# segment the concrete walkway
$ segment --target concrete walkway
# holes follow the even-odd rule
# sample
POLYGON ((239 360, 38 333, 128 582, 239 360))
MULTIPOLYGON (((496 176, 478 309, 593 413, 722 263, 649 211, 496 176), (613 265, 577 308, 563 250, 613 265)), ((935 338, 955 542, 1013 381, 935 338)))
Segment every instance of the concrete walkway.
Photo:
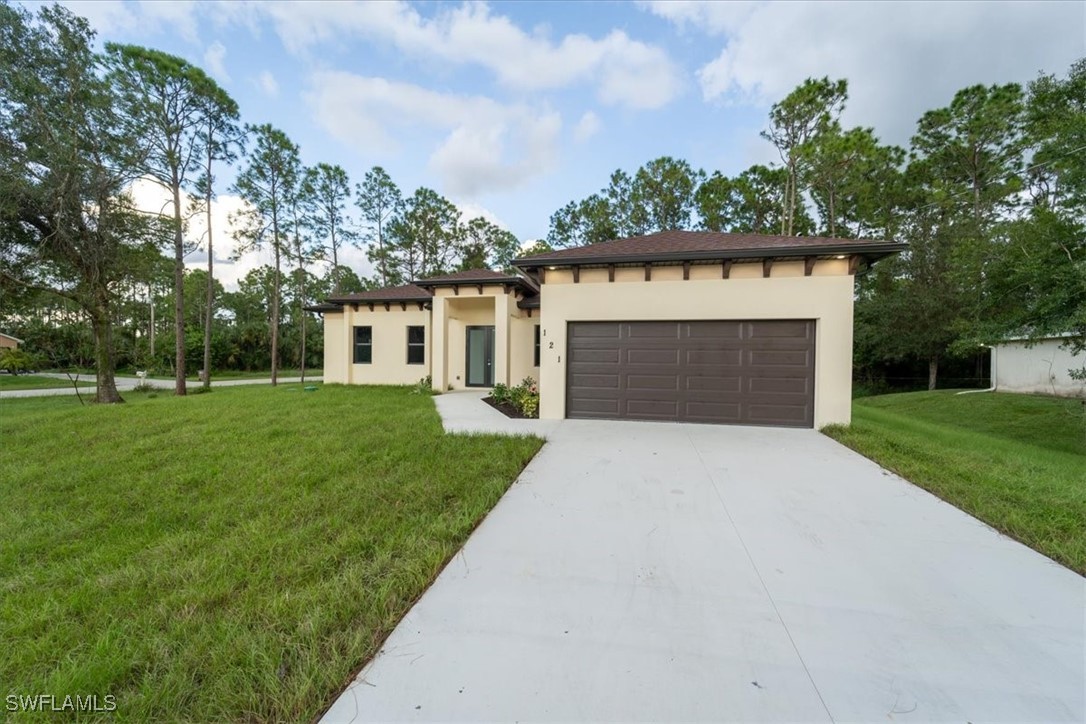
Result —
MULTIPOLYGON (((23 390, 0 391, 0 398, 14 398, 65 395, 75 395, 74 387, 69 385, 65 387, 23 390)), ((271 382, 270 378, 238 379, 227 378, 220 380, 212 379, 211 387, 226 387, 257 384, 270 384, 271 382)), ((135 377, 119 376, 115 378, 118 392, 132 391, 142 380, 135 377)), ((174 380, 149 379, 145 381, 159 390, 172 391, 174 387, 174 380)), ((90 382, 92 386, 79 388, 80 394, 95 396, 94 377, 84 375, 79 378, 78 382, 90 382)), ((35 373, 35 376, 56 378, 71 382, 66 375, 55 373, 35 373)), ((277 381, 281 384, 300 383, 301 377, 280 377, 277 381)), ((202 385, 198 381, 188 380, 189 389, 193 389, 202 385)), ((323 381, 322 377, 311 378, 307 376, 306 383, 323 381)))
MULTIPOLYGON (((550 440, 325 717, 323 721, 895 721, 1084 721, 1086 585, 1083 578, 1004 536, 814 431, 669 424, 567 421, 538 428, 550 440)), ((435 398, 448 430, 482 429, 490 425, 466 394, 435 398)))

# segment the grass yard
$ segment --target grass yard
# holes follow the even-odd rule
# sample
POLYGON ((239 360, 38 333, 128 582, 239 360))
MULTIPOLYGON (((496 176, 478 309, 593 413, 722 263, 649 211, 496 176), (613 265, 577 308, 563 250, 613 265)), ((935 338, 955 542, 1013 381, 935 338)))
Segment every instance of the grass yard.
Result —
POLYGON ((148 721, 305 721, 321 713, 369 657, 542 445, 537 438, 444 435, 431 399, 402 389, 329 386, 307 394, 297 386, 225 388, 185 398, 126 393, 126 405, 81 407, 73 397, 0 401, 0 541, 0 694, 115 695, 117 708, 109 718, 148 721))
POLYGON ((854 400, 852 427, 831 426, 823 432, 983 521, 1081 574, 1086 574, 1086 412, 1080 400, 1011 394, 987 393, 964 395, 940 391, 886 395, 854 400))
MULTIPOLYGON (((271 370, 254 371, 223 370, 225 371, 213 371, 211 380, 256 379, 271 379, 271 370)), ((300 377, 300 369, 279 369, 277 378, 291 378, 300 377)), ((324 374, 322 369, 306 369, 306 378, 315 377, 320 377, 324 374)), ((190 382, 199 382, 198 370, 190 370, 186 379, 190 382)), ((175 380, 173 376, 166 374, 159 374, 149 377, 154 380, 175 380)))
MULTIPOLYGON (((29 374, 14 375, 2 374, 0 378, 0 392, 11 391, 41 389, 62 387, 71 388, 73 383, 66 379, 60 379, 29 374)), ((79 387, 92 387, 96 385, 93 375, 88 379, 85 375, 78 382, 79 387)))

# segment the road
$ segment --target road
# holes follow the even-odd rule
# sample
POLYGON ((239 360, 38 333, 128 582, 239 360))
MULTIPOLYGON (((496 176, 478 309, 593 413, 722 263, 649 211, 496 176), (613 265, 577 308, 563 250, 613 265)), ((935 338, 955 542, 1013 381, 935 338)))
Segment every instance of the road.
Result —
MULTIPOLYGON (((17 390, 0 392, 0 398, 13 398, 34 397, 76 394, 73 386, 32 390, 17 390)), ((241 379, 212 380, 212 387, 225 387, 258 384, 270 384, 270 378, 241 379)), ((136 377, 118 376, 116 380, 117 390, 123 392, 133 390, 142 380, 136 377)), ((173 391, 173 380, 158 379, 150 379, 145 381, 162 391, 173 391)), ((36 373, 37 376, 68 380, 67 375, 56 373, 36 373)), ((301 377, 280 377, 278 382, 282 384, 297 383, 301 382, 301 377)), ((80 387, 80 393, 94 397, 94 387, 80 387)), ((79 382, 94 382, 94 376, 80 376, 79 382)), ((323 377, 306 377, 306 382, 321 382, 323 377)), ((189 380, 189 388, 197 388, 201 383, 189 380)))

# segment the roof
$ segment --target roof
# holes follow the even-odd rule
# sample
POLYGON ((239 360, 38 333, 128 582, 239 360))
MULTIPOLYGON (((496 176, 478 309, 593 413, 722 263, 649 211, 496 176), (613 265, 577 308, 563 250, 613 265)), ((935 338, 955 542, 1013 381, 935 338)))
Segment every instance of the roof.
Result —
POLYGON ((21 344, 25 341, 7 333, 0 332, 0 336, 2 336, 15 341, 16 342, 21 344))
POLYGON ((672 230, 578 247, 545 252, 517 259, 513 262, 517 267, 528 268, 550 265, 573 265, 615 263, 641 263, 655 261, 685 261, 736 258, 755 258, 843 254, 861 254, 871 261, 906 249, 903 243, 878 240, 855 240, 819 237, 805 237, 680 230, 672 230))
POLYGON ((355 293, 330 297, 326 302, 339 304, 346 303, 371 302, 399 302, 430 301, 433 293, 414 284, 407 284, 398 286, 392 286, 355 293))
POLYGON ((524 283, 524 279, 517 275, 511 275, 489 269, 472 269, 418 280, 414 283, 420 286, 442 286, 456 284, 476 284, 480 283, 501 284, 517 284, 524 283))
POLYGON ((340 312, 343 308, 341 304, 337 304, 326 302, 303 307, 305 311, 321 313, 333 312, 340 312))

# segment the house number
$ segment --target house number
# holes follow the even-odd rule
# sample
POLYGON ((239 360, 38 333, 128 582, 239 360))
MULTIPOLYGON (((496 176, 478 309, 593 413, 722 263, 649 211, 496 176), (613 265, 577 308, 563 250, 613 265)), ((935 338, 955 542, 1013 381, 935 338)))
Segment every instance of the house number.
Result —
POLYGON ((553 349, 554 348, 554 344, 553 342, 549 342, 549 349, 553 349))

